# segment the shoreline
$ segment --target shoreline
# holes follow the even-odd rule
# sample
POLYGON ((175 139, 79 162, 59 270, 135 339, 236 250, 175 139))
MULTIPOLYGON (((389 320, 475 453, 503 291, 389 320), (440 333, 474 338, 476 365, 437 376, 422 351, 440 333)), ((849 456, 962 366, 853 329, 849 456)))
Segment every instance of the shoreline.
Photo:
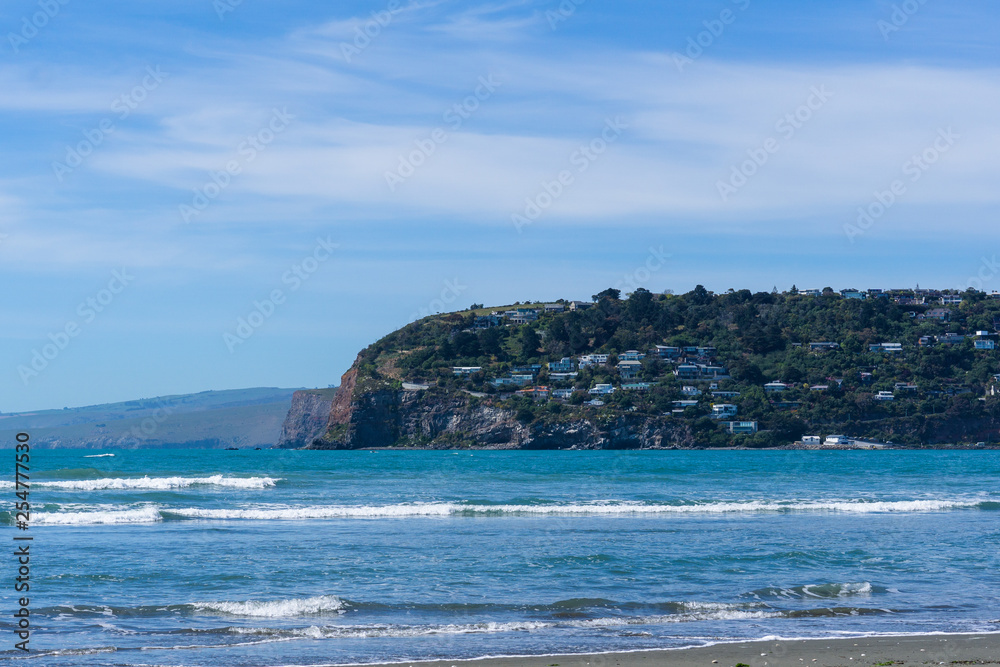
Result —
POLYGON ((1000 665, 1000 630, 996 633, 895 635, 808 639, 769 639, 718 643, 705 646, 583 654, 547 654, 532 656, 489 657, 455 660, 424 660, 365 664, 366 667, 541 667, 734 667, 741 663, 749 667, 926 667, 930 665, 1000 665))

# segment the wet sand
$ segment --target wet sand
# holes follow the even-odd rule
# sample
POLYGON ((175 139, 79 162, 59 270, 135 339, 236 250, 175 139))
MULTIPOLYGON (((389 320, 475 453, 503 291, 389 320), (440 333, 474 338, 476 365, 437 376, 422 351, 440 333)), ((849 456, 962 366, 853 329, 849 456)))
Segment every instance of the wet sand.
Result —
POLYGON ((734 667, 741 663, 750 667, 918 667, 934 665, 1000 665, 1000 634, 896 636, 838 639, 767 641, 721 644, 700 648, 586 655, 559 655, 404 663, 396 664, 418 667, 734 667))

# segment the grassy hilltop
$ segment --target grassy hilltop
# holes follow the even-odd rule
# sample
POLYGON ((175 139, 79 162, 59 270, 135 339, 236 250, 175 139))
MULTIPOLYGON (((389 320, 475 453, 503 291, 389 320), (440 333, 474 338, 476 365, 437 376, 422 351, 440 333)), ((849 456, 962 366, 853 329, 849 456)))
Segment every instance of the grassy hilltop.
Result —
POLYGON ((715 295, 700 286, 684 295, 656 294, 640 289, 624 298, 617 290, 606 290, 573 311, 525 304, 493 309, 476 305, 467 311, 427 317, 390 334, 362 351, 356 363, 355 398, 382 389, 398 389, 405 383, 430 385, 429 396, 473 392, 475 402, 514 410, 523 424, 548 424, 580 418, 609 422, 621 415, 644 415, 688 424, 699 447, 743 444, 760 447, 786 444, 806 434, 843 434, 915 445, 999 440, 1000 394, 996 387, 1000 364, 1000 350, 976 349, 976 340, 995 340, 1000 321, 1000 300, 972 290, 963 293, 901 290, 848 299, 828 288, 821 293, 731 291, 715 295), (731 436, 724 421, 757 421, 757 434, 731 436), (535 320, 525 322, 489 313, 520 308, 539 311, 535 320), (547 365, 569 357, 576 376, 556 376, 547 365), (632 371, 618 365, 628 350, 644 356, 632 371), (735 405, 736 415, 712 418, 712 404, 735 405), (580 358, 592 354, 609 354, 606 362, 580 366, 580 358), (596 396, 588 391, 598 384, 614 385, 614 393, 596 396), (520 391, 544 386, 550 393, 520 391), (520 374, 520 385, 503 384, 520 374), (869 346, 898 342, 874 351, 869 346), (764 387, 777 380, 787 387, 764 387), (605 405, 588 405, 596 397, 605 405))

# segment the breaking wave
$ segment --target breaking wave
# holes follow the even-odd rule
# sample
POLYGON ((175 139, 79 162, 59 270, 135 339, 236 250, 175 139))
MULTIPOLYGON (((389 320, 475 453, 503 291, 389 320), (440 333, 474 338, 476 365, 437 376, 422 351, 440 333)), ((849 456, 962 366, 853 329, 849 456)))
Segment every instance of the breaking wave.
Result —
MULTIPOLYGON (((261 489, 274 487, 281 478, 261 477, 251 477, 245 478, 224 476, 219 474, 205 477, 157 477, 84 479, 53 481, 38 481, 33 483, 33 487, 52 488, 79 491, 128 490, 168 490, 200 486, 213 486, 242 489, 261 489)), ((0 487, 13 486, 13 482, 7 482, 0 487)))
MULTIPOLYGON (((752 501, 739 503, 725 502, 694 504, 659 504, 632 502, 601 502, 577 504, 494 505, 441 502, 407 503, 376 506, 339 505, 295 507, 265 505, 231 509, 181 508, 150 505, 139 508, 122 507, 99 508, 92 511, 42 512, 33 514, 33 521, 41 525, 71 525, 149 523, 167 520, 265 520, 383 519, 392 518, 445 517, 561 516, 607 516, 826 512, 859 514, 921 512, 937 512, 968 509, 992 509, 992 501, 953 500, 772 502, 752 501)), ((200 484, 250 488, 273 486, 277 478, 230 478, 214 476, 203 478, 166 478, 138 480, 101 480, 39 483, 67 485, 60 488, 178 488, 200 484), (107 481, 115 484, 102 486, 107 481)), ((793 595, 824 597, 821 588, 811 592, 804 587, 793 595)), ((9 513, 0 511, 0 520, 10 521, 9 513)))
POLYGON ((342 599, 336 596, 325 595, 301 599, 290 599, 270 601, 218 602, 207 602, 193 603, 191 607, 200 612, 213 612, 246 617, 281 618, 320 614, 334 612, 340 614, 344 613, 346 605, 342 599))

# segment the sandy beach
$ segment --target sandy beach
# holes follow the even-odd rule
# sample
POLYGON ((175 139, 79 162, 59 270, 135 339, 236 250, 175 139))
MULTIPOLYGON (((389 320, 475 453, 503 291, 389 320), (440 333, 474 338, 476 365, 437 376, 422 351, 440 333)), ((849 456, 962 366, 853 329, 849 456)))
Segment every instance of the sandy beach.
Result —
POLYGON ((396 663, 418 667, 714 667, 734 667, 741 663, 750 667, 791 667, 795 666, 830 667, 870 667, 946 665, 1000 665, 1000 633, 994 634, 980 634, 866 637, 862 638, 747 642, 721 644, 700 648, 586 655, 554 655, 529 657, 487 658, 475 660, 396 663))

